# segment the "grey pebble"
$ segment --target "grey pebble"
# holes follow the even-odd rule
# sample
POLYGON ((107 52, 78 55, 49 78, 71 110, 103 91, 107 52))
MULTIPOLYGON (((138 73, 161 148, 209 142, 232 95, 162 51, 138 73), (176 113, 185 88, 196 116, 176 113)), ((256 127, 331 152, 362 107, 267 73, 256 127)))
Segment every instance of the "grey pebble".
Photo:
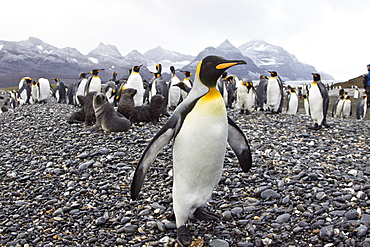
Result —
POLYGON ((224 240, 218 239, 214 239, 210 241, 209 244, 210 247, 228 247, 230 246, 228 242, 224 240))

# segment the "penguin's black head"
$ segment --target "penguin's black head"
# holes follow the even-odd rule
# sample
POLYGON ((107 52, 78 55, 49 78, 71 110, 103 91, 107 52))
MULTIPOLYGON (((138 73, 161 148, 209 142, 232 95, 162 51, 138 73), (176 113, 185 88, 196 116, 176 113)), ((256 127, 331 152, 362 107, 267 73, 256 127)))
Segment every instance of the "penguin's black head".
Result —
POLYGON ((30 78, 26 78, 25 80, 27 84, 31 84, 32 83, 32 79, 30 78))
POLYGON ((162 69, 162 65, 161 64, 157 64, 156 67, 157 73, 161 74, 162 69))
POLYGON ((140 69, 142 65, 138 66, 134 66, 132 70, 135 72, 139 72, 140 69))
POLYGON ((183 73, 184 73, 186 77, 189 77, 193 74, 191 72, 187 71, 179 71, 183 73))
POLYGON ((95 75, 99 75, 97 74, 105 69, 95 69, 91 71, 90 70, 90 74, 95 75))
POLYGON ((174 66, 170 66, 170 70, 173 75, 175 74, 175 70, 174 66))
POLYGON ((82 72, 79 74, 79 79, 85 78, 87 74, 88 73, 82 72))
POLYGON ((229 68, 235 65, 242 64, 246 64, 246 62, 242 60, 227 60, 222 57, 218 56, 208 56, 202 60, 199 64, 197 68, 197 73, 200 80, 203 84, 210 88, 215 86, 218 78, 229 68))
POLYGON ((59 80, 58 78, 53 78, 55 79, 51 79, 54 80, 56 82, 60 81, 59 80))
POLYGON ((267 71, 272 75, 270 76, 274 77, 278 76, 278 73, 275 71, 267 71))
POLYGON ((316 73, 312 73, 313 77, 313 79, 316 83, 316 81, 320 81, 321 79, 321 78, 320 74, 316 73))

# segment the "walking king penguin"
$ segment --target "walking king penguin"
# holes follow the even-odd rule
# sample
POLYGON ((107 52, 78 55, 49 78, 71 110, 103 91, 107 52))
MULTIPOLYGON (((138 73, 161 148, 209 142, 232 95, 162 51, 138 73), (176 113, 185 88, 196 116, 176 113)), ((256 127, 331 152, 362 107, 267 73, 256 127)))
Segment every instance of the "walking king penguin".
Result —
POLYGON ((92 76, 88 78, 86 84, 84 92, 84 95, 86 95, 90 92, 96 91, 94 92, 100 92, 101 90, 101 80, 98 74, 100 72, 104 70, 105 69, 95 69, 91 71, 90 70, 90 74, 92 74, 92 76))
POLYGON ((214 188, 219 181, 222 173, 227 141, 235 153, 244 172, 249 171, 252 165, 252 160, 249 145, 245 136, 239 128, 227 115, 226 108, 221 95, 216 88, 216 81, 225 70, 235 65, 247 63, 241 60, 227 60, 218 56, 208 56, 198 63, 196 71, 194 86, 186 98, 175 110, 168 121, 154 137, 146 148, 138 164, 132 181, 131 194, 132 199, 137 199, 140 190, 146 173, 161 149, 173 138, 173 164, 174 178, 172 191, 174 214, 176 218, 177 234, 177 241, 182 246, 187 246, 191 244, 192 238, 186 224, 189 215, 193 214, 195 218, 209 220, 219 218, 216 214, 207 211, 202 207, 210 197, 214 188))
POLYGON ((312 73, 313 77, 313 81, 311 84, 309 91, 309 102, 311 117, 314 122, 314 126, 311 128, 317 130, 321 128, 323 124, 326 128, 330 126, 326 123, 326 117, 329 105, 329 98, 328 93, 324 85, 321 81, 321 77, 320 74, 314 73, 312 73))
POLYGON ((267 106, 273 114, 274 113, 280 113, 282 112, 283 102, 283 96, 284 98, 283 91, 283 87, 282 82, 276 71, 269 71, 269 72, 272 76, 268 79, 266 93, 266 101, 267 106))

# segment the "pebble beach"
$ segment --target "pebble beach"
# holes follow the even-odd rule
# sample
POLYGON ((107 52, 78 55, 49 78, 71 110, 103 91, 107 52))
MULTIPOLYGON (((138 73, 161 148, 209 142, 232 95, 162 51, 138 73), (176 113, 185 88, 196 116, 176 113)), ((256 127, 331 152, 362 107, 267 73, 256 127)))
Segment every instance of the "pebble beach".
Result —
MULTIPOLYGON (((176 224, 169 219, 172 209, 171 189, 172 185, 172 172, 171 143, 160 152, 148 173, 137 201, 131 201, 129 192, 133 173, 144 149, 168 118, 164 117, 158 125, 147 123, 133 125, 128 132, 88 132, 82 124, 67 124, 68 115, 79 109, 69 105, 56 103, 53 98, 48 103, 23 106, 0 115, 0 246, 175 246, 176 224)), ((256 113, 241 115, 238 110, 232 109, 227 113, 244 132, 250 144, 253 160, 253 168, 247 173, 243 173, 233 152, 228 148, 225 159, 223 176, 205 208, 220 215, 221 219, 217 222, 189 220, 189 228, 194 240, 194 246, 226 247, 231 246, 249 247, 256 246, 315 246, 319 247, 340 246, 370 246, 370 120, 339 119, 328 116, 328 122, 332 127, 315 131, 308 128, 313 125, 311 118, 304 115, 302 109, 298 115, 256 113)))

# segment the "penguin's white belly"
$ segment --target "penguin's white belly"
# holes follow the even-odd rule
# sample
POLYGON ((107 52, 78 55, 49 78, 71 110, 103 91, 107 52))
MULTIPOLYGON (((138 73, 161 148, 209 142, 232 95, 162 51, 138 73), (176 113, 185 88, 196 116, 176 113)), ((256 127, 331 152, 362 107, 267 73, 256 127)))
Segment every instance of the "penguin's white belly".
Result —
POLYGON ((143 98, 145 91, 145 90, 143 86, 142 77, 137 73, 133 74, 131 74, 125 87, 126 88, 133 88, 137 90, 137 92, 134 96, 134 100, 135 106, 141 106, 143 103, 143 98))
POLYGON ((272 80, 271 82, 270 80, 267 86, 266 96, 267 106, 271 108, 276 111, 278 110, 280 104, 281 96, 281 91, 278 83, 277 80, 272 80))
MULTIPOLYGON (((39 100, 39 89, 37 85, 35 86, 36 85, 32 85, 31 88, 31 96, 33 100, 34 102, 35 100, 35 102, 39 100)), ((25 98, 26 100, 26 97, 25 98)))
POLYGON ((237 95, 239 108, 245 110, 247 107, 247 94, 248 96, 247 88, 244 86, 239 86, 237 90, 237 95))
POLYGON ((339 102, 337 104, 335 112, 335 117, 342 117, 343 111, 344 100, 339 100, 339 102))
POLYGON ((48 80, 43 78, 39 79, 39 101, 43 102, 44 101, 48 100, 50 96, 50 84, 48 80))
POLYGON ((180 100, 181 94, 181 89, 179 87, 175 86, 173 86, 177 84, 181 81, 177 78, 179 77, 173 77, 171 80, 171 85, 169 89, 169 104, 170 108, 172 106, 176 107, 178 104, 180 100))
POLYGON ((80 83, 77 90, 76 95, 77 96, 79 95, 84 96, 84 90, 86 86, 87 79, 82 79, 80 83))
POLYGON ((288 114, 296 114, 298 109, 298 98, 296 94, 294 93, 292 93, 289 101, 288 114))
POLYGON ((304 106, 305 112, 307 116, 310 116, 309 101, 306 99, 304 99, 304 106))
POLYGON ((351 101, 347 100, 343 103, 343 117, 348 118, 350 116, 351 108, 351 101))
POLYGON ((113 90, 112 88, 109 88, 106 93, 106 97, 107 97, 109 103, 112 104, 113 104, 114 101, 113 90))
POLYGON ((250 88, 249 93, 247 93, 246 102, 247 102, 246 107, 247 110, 251 111, 253 107, 255 104, 255 97, 254 93, 252 89, 251 90, 250 88))
POLYGON ((173 149, 174 182, 173 191, 174 203, 178 207, 182 207, 186 205, 194 209, 202 205, 208 200, 212 193, 213 189, 219 181, 222 171, 226 147, 228 130, 225 106, 220 95, 213 103, 204 104, 199 101, 187 116, 174 142, 173 149))
POLYGON ((101 91, 101 81, 100 77, 93 77, 90 83, 89 88, 89 92, 94 92, 92 91, 99 92, 101 91))
POLYGON ((314 122, 320 125, 322 124, 323 116, 323 99, 321 95, 320 90, 318 87, 319 86, 312 86, 309 92, 309 104, 310 108, 311 116, 314 122))

